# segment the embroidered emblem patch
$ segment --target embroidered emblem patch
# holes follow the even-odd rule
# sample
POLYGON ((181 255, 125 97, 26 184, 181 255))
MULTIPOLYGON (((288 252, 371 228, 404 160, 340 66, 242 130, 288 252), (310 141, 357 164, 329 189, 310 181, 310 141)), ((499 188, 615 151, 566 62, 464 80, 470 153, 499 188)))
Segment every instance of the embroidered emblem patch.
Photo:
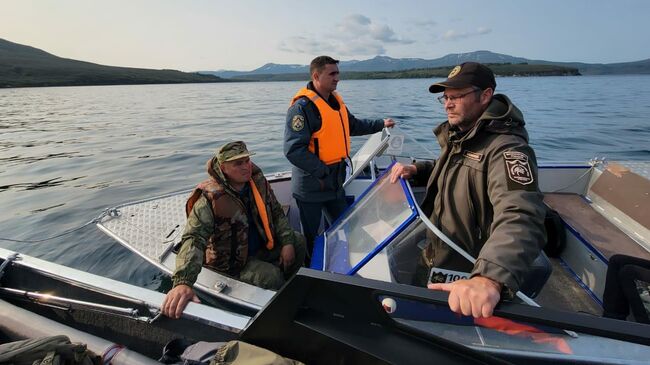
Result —
POLYGON ((461 68, 460 64, 459 66, 456 66, 452 69, 447 78, 449 79, 454 77, 455 76, 460 72, 461 68))
POLYGON ((514 182, 523 185, 530 185, 534 180, 528 160, 528 156, 521 152, 511 151, 509 152, 504 152, 504 158, 509 179, 514 182))
POLYGON ((471 160, 479 162, 482 160, 483 156, 483 154, 471 151, 466 150, 463 152, 463 156, 471 160))
POLYGON ((297 132, 302 130, 303 129, 305 124, 304 121, 304 117, 301 115, 296 115, 292 118, 291 125, 292 129, 297 132))

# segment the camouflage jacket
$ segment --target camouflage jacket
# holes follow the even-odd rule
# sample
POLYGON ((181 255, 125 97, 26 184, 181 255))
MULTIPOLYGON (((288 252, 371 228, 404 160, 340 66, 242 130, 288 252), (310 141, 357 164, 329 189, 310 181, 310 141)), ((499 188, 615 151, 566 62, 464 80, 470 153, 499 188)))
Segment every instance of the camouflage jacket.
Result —
POLYGON ((414 181, 416 185, 427 183, 427 191, 421 206, 424 213, 453 241, 478 260, 472 264, 430 232, 429 244, 423 252, 423 258, 427 266, 466 272, 491 278, 514 291, 518 290, 530 265, 539 254, 546 241, 546 234, 543 223, 546 210, 538 186, 537 164, 534 151, 528 144, 528 138, 522 113, 505 95, 497 94, 473 128, 465 133, 461 133, 451 128, 448 122, 443 123, 434 130, 441 147, 440 155, 436 163, 424 162, 416 163, 417 171, 414 181))
POLYGON ((295 237, 282 208, 259 167, 253 164, 252 179, 264 200, 270 227, 274 237, 274 247, 270 250, 266 248, 267 238, 255 202, 251 196, 246 203, 240 199, 239 193, 232 188, 221 171, 212 170, 212 159, 208 163, 209 179, 199 184, 190 197, 186 207, 188 218, 182 238, 182 245, 176 259, 176 269, 172 278, 174 286, 181 284, 193 285, 202 267, 206 247, 209 241, 213 244, 217 253, 217 262, 212 267, 219 271, 236 277, 247 261, 249 221, 247 215, 247 203, 251 205, 253 220, 259 234, 261 245, 255 257, 268 262, 273 262, 279 259, 281 247, 294 243, 295 237))

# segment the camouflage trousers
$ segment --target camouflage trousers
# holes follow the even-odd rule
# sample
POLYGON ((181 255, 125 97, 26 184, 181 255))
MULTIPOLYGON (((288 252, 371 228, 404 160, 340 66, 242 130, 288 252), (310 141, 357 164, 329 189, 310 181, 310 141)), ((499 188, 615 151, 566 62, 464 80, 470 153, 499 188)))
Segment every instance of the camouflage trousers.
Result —
POLYGON ((253 257, 249 258, 246 264, 242 269, 239 275, 239 279, 244 282, 266 289, 277 290, 294 274, 299 270, 303 263, 306 252, 305 243, 305 239, 303 235, 296 232, 295 235, 296 238, 294 246, 295 257, 293 263, 284 271, 277 261, 272 262, 268 262, 258 258, 253 257))

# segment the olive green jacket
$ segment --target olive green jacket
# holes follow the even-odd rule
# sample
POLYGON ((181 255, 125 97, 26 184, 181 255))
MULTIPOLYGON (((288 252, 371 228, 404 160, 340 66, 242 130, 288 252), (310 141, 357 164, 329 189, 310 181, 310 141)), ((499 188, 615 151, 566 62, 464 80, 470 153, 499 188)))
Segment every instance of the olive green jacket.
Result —
POLYGON ((430 232, 429 244, 423 251, 423 259, 427 266, 459 271, 471 272, 471 276, 480 275, 493 279, 515 292, 519 289, 530 265, 539 254, 546 241, 546 235, 543 223, 546 210, 538 186, 537 164, 535 154, 529 144, 522 113, 505 95, 496 94, 486 110, 472 129, 465 133, 454 132, 448 121, 441 124, 434 131, 441 148, 439 159, 434 162, 416 162, 417 174, 414 178, 414 184, 427 182, 427 190, 422 205, 423 212, 453 241, 475 258, 477 262, 473 265, 430 232))
POLYGON ((245 206, 250 203, 255 224, 260 238, 260 247, 255 258, 268 262, 274 262, 279 259, 281 248, 286 245, 295 243, 295 236, 281 206, 278 202, 268 182, 259 168, 253 164, 252 178, 266 206, 271 231, 274 237, 274 246, 270 251, 265 247, 267 239, 257 208, 252 196, 249 197, 247 202, 242 202, 237 191, 233 189, 220 169, 212 170, 213 162, 211 159, 208 163, 209 180, 200 184, 194 191, 190 199, 198 197, 188 214, 188 219, 182 237, 182 245, 176 259, 176 269, 172 277, 174 287, 180 284, 193 285, 202 267, 208 240, 212 240, 215 246, 218 264, 215 269, 235 277, 246 263, 247 256, 249 224, 245 206), (231 213, 215 217, 214 212, 218 210, 217 204, 227 204, 235 209, 231 213), (231 254, 237 254, 236 260, 230 260, 231 254), (221 260, 225 256, 229 257, 225 260, 221 260), (236 246, 233 251, 233 242, 236 246))

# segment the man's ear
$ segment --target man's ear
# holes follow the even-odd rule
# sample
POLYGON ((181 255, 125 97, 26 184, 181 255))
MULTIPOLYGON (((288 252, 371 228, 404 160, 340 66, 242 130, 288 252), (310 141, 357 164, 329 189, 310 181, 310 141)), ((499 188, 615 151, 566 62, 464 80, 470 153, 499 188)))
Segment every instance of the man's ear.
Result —
POLYGON ((318 71, 314 71, 312 74, 312 81, 319 81, 319 75, 318 71))
POLYGON ((481 92, 480 103, 483 105, 487 106, 491 100, 494 92, 495 91, 491 88, 487 88, 481 92))

